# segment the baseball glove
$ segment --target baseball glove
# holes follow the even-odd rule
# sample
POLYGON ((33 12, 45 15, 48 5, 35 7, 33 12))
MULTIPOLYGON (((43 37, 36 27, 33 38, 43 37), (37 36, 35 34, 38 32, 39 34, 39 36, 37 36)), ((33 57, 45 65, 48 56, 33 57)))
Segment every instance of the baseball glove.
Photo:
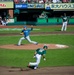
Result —
POLYGON ((23 33, 20 33, 20 35, 23 35, 23 33))

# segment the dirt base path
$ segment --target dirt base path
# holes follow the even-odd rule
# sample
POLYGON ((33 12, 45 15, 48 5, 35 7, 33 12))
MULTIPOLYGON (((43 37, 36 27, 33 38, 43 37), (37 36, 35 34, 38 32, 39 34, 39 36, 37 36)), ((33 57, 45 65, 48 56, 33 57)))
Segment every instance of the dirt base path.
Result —
MULTIPOLYGON (((31 32, 31 35, 42 35, 55 34, 69 34, 74 35, 74 31, 69 32, 71 31, 65 31, 67 32, 64 31, 56 30, 53 32, 48 31, 50 32, 31 32)), ((54 25, 56 26, 51 25, 49 26, 34 26, 34 28, 49 28, 49 29, 54 27, 57 28, 61 28, 61 25, 54 25)), ((18 25, 13 26, 15 25, 12 26, 4 26, 0 25, 0 28, 23 28, 23 26, 21 24, 20 26, 18 25)), ((8 36, 19 35, 19 33, 9 33, 11 34, 7 33, 0 33, 0 36, 8 36)), ((74 27, 74 25, 68 25, 68 27, 74 27)), ((30 27, 30 25, 27 25, 27 27, 30 27)))
POLYGON ((4 67, 0 67, 0 75, 74 75, 74 66, 71 66, 67 67, 51 67, 39 68, 36 70, 35 70, 28 68, 23 68, 23 70, 20 69, 22 68, 16 68, 4 67))

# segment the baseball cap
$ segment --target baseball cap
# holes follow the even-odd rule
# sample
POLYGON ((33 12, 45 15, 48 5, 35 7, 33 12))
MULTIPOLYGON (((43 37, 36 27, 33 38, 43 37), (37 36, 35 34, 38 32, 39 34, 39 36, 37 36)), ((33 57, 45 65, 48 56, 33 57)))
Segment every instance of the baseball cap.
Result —
POLYGON ((24 28, 27 28, 27 26, 24 26, 24 28))
POLYGON ((42 47, 48 49, 48 46, 45 45, 42 47))

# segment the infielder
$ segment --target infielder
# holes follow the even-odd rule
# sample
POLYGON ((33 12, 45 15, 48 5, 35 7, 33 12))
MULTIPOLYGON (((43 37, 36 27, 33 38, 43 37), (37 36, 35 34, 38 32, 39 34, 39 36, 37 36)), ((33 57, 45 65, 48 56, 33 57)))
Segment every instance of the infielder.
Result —
POLYGON ((46 58, 45 57, 46 53, 46 49, 48 49, 48 48, 45 44, 45 46, 42 47, 44 48, 39 48, 35 51, 34 56, 35 59, 36 57, 36 62, 29 62, 28 67, 32 67, 33 65, 34 69, 37 69, 41 59, 41 55, 43 58, 45 62, 46 58))
POLYGON ((22 40, 25 40, 29 41, 29 42, 37 45, 38 43, 39 42, 31 41, 31 40, 29 36, 30 35, 30 31, 34 30, 33 29, 33 26, 30 27, 32 28, 28 29, 27 28, 25 25, 21 33, 19 33, 25 35, 21 38, 20 39, 18 43, 18 47, 19 45, 20 47, 22 40))
POLYGON ((66 31, 67 27, 67 26, 69 19, 66 15, 66 14, 65 12, 63 17, 62 15, 63 24, 62 25, 61 31, 66 31))

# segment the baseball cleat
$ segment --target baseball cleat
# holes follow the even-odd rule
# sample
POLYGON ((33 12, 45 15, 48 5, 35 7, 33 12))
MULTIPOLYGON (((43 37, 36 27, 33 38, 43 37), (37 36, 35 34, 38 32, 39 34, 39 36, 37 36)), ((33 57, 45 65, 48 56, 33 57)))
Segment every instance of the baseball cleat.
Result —
POLYGON ((17 44, 17 46, 21 46, 19 45, 17 44))
POLYGON ((35 44, 38 45, 38 43, 35 44))
POLYGON ((38 69, 36 68, 38 67, 34 67, 34 70, 38 69))
POLYGON ((30 67, 30 61, 28 65, 27 67, 30 67))
POLYGON ((29 63, 27 67, 30 67, 29 63))

